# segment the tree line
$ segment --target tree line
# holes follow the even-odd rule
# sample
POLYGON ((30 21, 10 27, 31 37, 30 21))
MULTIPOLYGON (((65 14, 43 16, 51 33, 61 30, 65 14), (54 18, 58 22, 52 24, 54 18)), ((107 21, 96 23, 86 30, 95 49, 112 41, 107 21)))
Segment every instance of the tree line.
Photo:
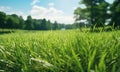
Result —
POLYGON ((49 20, 44 19, 46 18, 42 19, 33 19, 30 15, 26 17, 28 18, 25 20, 24 20, 22 16, 19 16, 15 14, 7 15, 6 13, 2 12, 0 12, 0 28, 5 29, 18 29, 33 30, 54 30, 65 29, 69 29, 73 28, 73 25, 71 24, 61 24, 56 22, 58 21, 56 21, 53 23, 49 20))
POLYGON ((114 0, 114 2, 112 4, 107 2, 106 0, 82 0, 78 3, 80 4, 84 4, 85 6, 85 8, 81 8, 81 7, 76 8, 74 12, 76 20, 76 23, 79 25, 83 25, 85 24, 91 27, 92 29, 95 25, 95 27, 101 27, 110 26, 114 26, 114 28, 119 29, 120 29, 120 0, 114 0), (81 22, 81 20, 86 20, 86 22, 81 22))

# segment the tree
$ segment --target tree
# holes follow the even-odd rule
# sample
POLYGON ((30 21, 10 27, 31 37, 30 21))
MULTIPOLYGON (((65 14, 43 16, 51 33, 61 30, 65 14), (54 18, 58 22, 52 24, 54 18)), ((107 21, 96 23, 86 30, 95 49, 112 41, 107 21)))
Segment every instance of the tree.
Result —
POLYGON ((85 5, 86 7, 87 8, 82 8, 78 7, 74 12, 76 20, 79 21, 85 19, 89 22, 88 23, 92 25, 92 28, 95 24, 98 28, 100 26, 104 26, 101 24, 105 24, 105 22, 107 18, 106 19, 107 15, 107 9, 109 5, 105 0, 83 0, 79 3, 81 4, 81 3, 85 5))
POLYGON ((56 23, 58 22, 56 21, 53 23, 52 24, 50 20, 46 20, 45 18, 43 19, 32 19, 32 17, 31 16, 27 16, 27 20, 24 20, 22 16, 19 16, 15 14, 7 15, 3 12, 0 12, 0 28, 16 29, 20 29, 35 30, 52 30, 63 29, 64 28, 69 29, 74 28, 72 26, 74 25, 68 25, 56 23))
POLYGON ((86 8, 83 9, 83 8, 78 7, 74 12, 76 20, 76 21, 80 21, 86 19, 89 21, 89 14, 90 16, 88 9, 86 8))
POLYGON ((25 27, 25 22, 23 18, 22 17, 21 15, 19 18, 19 29, 24 29, 25 27))
POLYGON ((15 14, 11 14, 13 15, 8 15, 7 18, 7 22, 6 26, 7 28, 18 29, 19 27, 19 17, 15 14))
POLYGON ((56 20, 53 25, 53 30, 57 30, 58 28, 58 24, 56 20))
POLYGON ((10 16, 7 20, 7 24, 6 28, 11 28, 9 29, 14 28, 14 22, 12 18, 10 16))
POLYGON ((11 14, 13 15, 10 15, 13 21, 13 26, 14 24, 13 28, 18 29, 19 27, 19 17, 15 14, 11 14))
POLYGON ((6 24, 6 14, 4 12, 0 12, 0 28, 5 28, 6 24))
POLYGON ((48 30, 46 19, 43 19, 41 23, 41 30, 48 30))
POLYGON ((111 20, 109 25, 113 26, 114 24, 114 28, 119 28, 120 30, 120 0, 115 0, 111 6, 110 8, 111 14, 111 20))
POLYGON ((34 29, 33 21, 31 16, 27 16, 27 19, 25 23, 26 25, 25 24, 25 29, 31 30, 34 29))
POLYGON ((52 30, 52 22, 51 24, 50 20, 47 21, 47 26, 49 30, 52 30))
POLYGON ((35 30, 41 30, 41 24, 42 20, 40 19, 36 20, 38 19, 33 19, 34 29, 35 30))

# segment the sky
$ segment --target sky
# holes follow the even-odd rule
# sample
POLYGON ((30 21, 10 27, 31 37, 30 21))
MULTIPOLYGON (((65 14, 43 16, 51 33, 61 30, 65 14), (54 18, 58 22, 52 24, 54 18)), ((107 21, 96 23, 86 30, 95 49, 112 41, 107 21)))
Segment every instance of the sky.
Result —
MULTIPOLYGON (((46 18, 47 20, 51 20, 51 22, 57 21, 59 23, 71 24, 74 23, 74 12, 75 8, 80 7, 78 6, 83 7, 85 6, 77 4, 81 1, 79 0, 0 0, 0 11, 2 11, 6 13, 7 14, 16 14, 23 17, 25 20, 29 14, 30 15, 33 17, 31 18, 40 19, 46 18)), ((113 0, 106 0, 111 3, 112 3, 113 0)))

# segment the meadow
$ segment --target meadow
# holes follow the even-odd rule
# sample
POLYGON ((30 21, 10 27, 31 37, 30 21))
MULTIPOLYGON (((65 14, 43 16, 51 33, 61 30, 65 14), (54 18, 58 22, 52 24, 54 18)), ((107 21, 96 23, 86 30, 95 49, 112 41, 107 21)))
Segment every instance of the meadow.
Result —
POLYGON ((78 30, 67 30, 63 31, 19 31, 7 34, 0 34, 0 72, 120 72, 120 31, 104 32, 82 32, 78 30))

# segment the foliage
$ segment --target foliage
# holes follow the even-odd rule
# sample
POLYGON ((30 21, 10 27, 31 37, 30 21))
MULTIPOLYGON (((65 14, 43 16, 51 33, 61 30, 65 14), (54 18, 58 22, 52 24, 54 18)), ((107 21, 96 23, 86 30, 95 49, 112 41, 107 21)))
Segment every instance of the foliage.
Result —
POLYGON ((86 8, 81 8, 79 7, 75 10, 74 14, 79 17, 76 17, 77 20, 88 19, 86 20, 90 23, 89 24, 91 23, 92 25, 96 24, 98 28, 99 27, 103 25, 101 24, 105 24, 105 20, 107 19, 107 11, 108 3, 104 1, 106 0, 88 0, 90 1, 86 0, 82 0, 81 4, 82 3, 85 4, 86 8))
POLYGON ((26 29, 30 30, 31 29, 32 30, 34 28, 33 23, 32 17, 30 16, 28 16, 26 22, 25 30, 26 29))
POLYGON ((18 29, 33 30, 55 30, 62 29, 63 28, 68 29, 68 25, 70 29, 74 28, 72 26, 74 25, 70 24, 67 25, 58 23, 56 21, 53 23, 49 20, 44 19, 46 18, 42 19, 32 19, 32 17, 31 16, 27 16, 27 20, 25 20, 21 17, 23 16, 19 16, 15 14, 10 15, 6 15, 4 12, 0 12, 0 28, 1 28, 5 29, 3 28, 11 29, 18 29))
POLYGON ((114 24, 114 27, 120 29, 120 0, 115 0, 111 6, 110 8, 111 14, 111 20, 109 24, 109 25, 113 26, 114 24))
POLYGON ((106 0, 83 0, 79 3, 82 4, 86 5, 85 6, 85 8, 78 7, 74 12, 76 20, 79 24, 83 24, 81 22, 81 20, 87 20, 87 23, 90 24, 91 28, 93 29, 94 26, 99 27, 103 27, 107 24, 111 26, 114 26, 114 28, 119 29, 120 29, 119 25, 120 26, 119 22, 120 24, 120 15, 119 17, 120 13, 120 1, 118 0, 113 0, 115 1, 111 4, 110 5, 107 1, 106 3, 106 0))
POLYGON ((53 30, 55 30, 59 29, 58 23, 55 21, 53 25, 53 30))
POLYGON ((6 25, 4 25, 6 28, 15 29, 19 28, 19 17, 15 14, 11 14, 13 15, 9 15, 8 14, 7 19, 6 25))
POLYGON ((5 25, 6 18, 6 14, 4 12, 0 12, 0 28, 5 28, 4 24, 5 25))
POLYGON ((46 19, 43 19, 41 23, 41 29, 43 30, 47 30, 48 29, 46 19))

